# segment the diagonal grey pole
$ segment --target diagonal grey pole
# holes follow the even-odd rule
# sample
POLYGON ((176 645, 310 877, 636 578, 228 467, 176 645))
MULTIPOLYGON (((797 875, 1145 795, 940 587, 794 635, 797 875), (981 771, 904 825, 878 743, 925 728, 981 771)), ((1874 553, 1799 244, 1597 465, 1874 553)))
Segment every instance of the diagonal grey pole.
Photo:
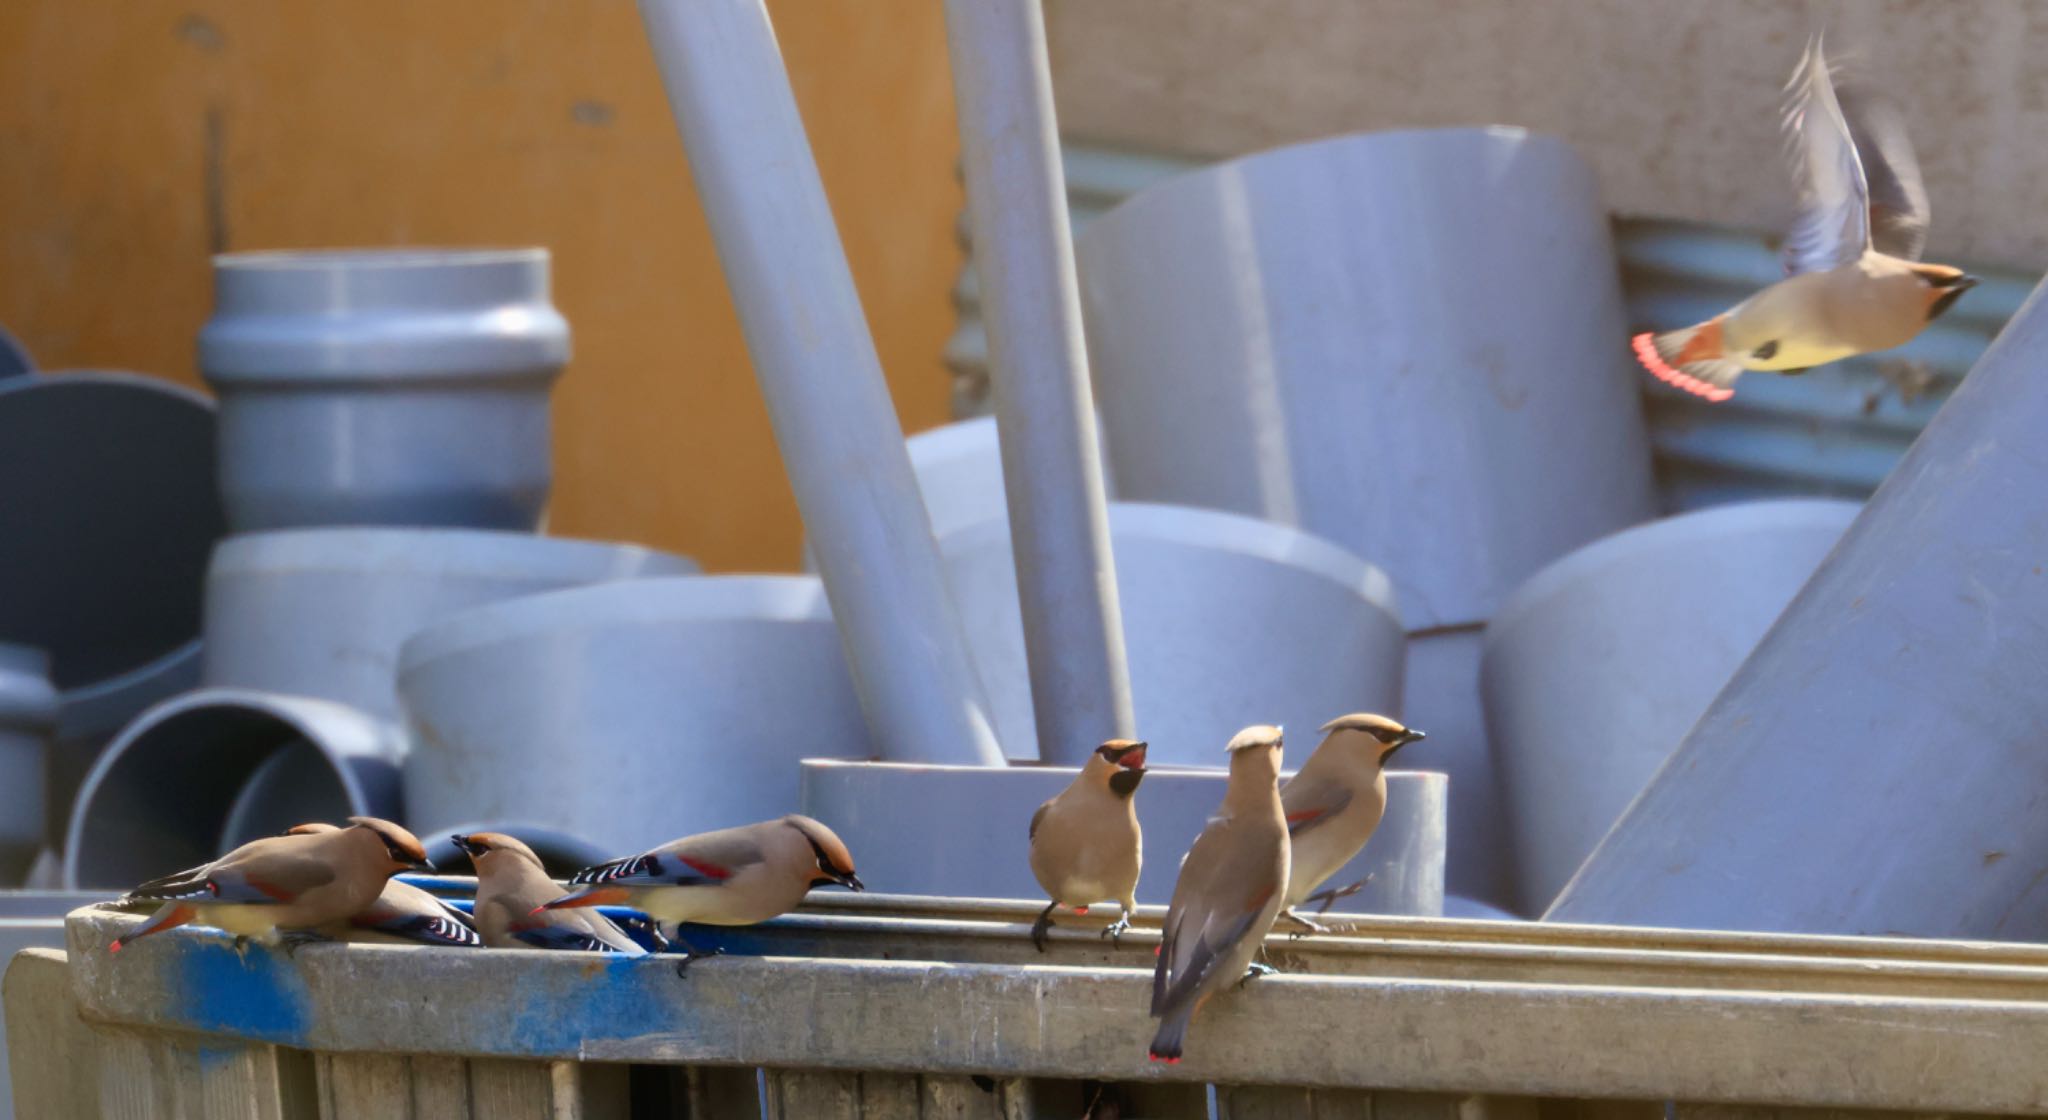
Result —
POLYGON ((977 273, 990 344, 990 369, 1040 756, 1048 762, 1079 765, 1104 738, 1133 736, 1134 721, 1065 193, 1040 0, 946 0, 946 17, 977 273))
POLYGON ((2048 299, 2042 286, 2030 297, 1672 756, 1594 850, 1545 916, 1546 920, 1747 930, 2039 940, 2048 934, 2048 551, 2048 299))
POLYGON ((997 765, 1003 764, 879 362, 762 0, 642 0, 639 5, 739 317, 780 450, 841 635, 865 717, 885 759, 997 765))

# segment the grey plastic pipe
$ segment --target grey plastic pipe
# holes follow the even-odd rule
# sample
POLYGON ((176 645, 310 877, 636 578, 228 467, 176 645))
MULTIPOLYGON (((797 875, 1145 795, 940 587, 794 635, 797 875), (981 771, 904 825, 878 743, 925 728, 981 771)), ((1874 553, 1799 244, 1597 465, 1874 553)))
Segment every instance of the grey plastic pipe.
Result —
POLYGON ((49 657, 41 650, 13 644, 0 644, 0 887, 17 886, 42 846, 44 827, 44 771, 50 736, 58 717, 58 695, 50 680, 49 657))
POLYGON ((993 765, 1004 763, 903 443, 902 434, 762 0, 642 0, 639 6, 719 254, 783 459, 840 631, 862 710, 875 741, 888 758, 993 765))
POLYGON ((977 271, 990 344, 990 369, 1039 752, 1047 761, 1079 765, 1104 738, 1134 735, 1134 715, 1081 316, 1041 10, 1038 0, 947 0, 945 11, 977 271))
POLYGON ((2048 817, 2040 807, 2048 782, 2048 687, 2048 450, 2048 389, 2040 370, 2048 348, 2048 303, 2038 287, 1664 766, 1592 853, 1545 920, 1722 929, 2038 940, 2048 935, 2048 817))
POLYGON ((401 249, 236 253, 215 257, 216 310, 198 336, 201 367, 221 401, 220 488, 234 532, 329 525, 453 526, 533 531, 542 520, 552 483, 549 394, 571 350, 569 327, 550 302, 549 254, 543 248, 465 250, 401 249))

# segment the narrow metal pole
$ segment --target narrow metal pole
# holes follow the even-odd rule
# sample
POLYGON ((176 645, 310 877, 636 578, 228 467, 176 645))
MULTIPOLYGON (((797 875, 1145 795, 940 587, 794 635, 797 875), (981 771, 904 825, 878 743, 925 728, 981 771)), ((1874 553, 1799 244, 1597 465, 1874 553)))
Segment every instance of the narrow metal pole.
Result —
POLYGON ((1054 763, 1079 764, 1105 737, 1134 735, 1133 713, 1065 195, 1040 0, 946 0, 946 16, 977 272, 990 342, 990 366, 1040 757, 1054 763))
POLYGON ((780 450, 842 638, 865 717, 885 759, 997 765, 1003 763, 887 388, 762 0, 641 0, 639 5, 739 317, 780 450))

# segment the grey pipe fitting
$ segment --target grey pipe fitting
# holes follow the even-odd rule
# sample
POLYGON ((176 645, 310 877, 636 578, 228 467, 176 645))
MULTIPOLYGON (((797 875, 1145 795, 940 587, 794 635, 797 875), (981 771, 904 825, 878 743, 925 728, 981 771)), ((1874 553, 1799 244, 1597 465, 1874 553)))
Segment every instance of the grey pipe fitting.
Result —
POLYGON ((324 700, 231 689, 207 689, 190 693, 147 711, 109 746, 87 777, 71 816, 63 860, 66 887, 124 887, 209 860, 235 845, 307 820, 337 821, 360 813, 400 820, 398 764, 405 752, 396 727, 349 707, 324 700), (259 803, 241 798, 244 787, 258 777, 290 780, 287 799, 259 803))
POLYGON ((1477 628, 1521 580, 1577 546, 1655 515, 1650 461, 1609 227, 1590 166, 1561 140, 1496 126, 1342 136, 1234 159, 1148 188, 1089 224, 1076 242, 1093 368, 1119 495, 1130 499, 1217 507, 1302 527, 1383 568, 1399 589, 1407 628, 1425 637, 1467 629, 1466 639, 1430 651, 1403 718, 1445 736, 1438 760, 1454 771, 1450 881, 1457 892, 1498 901, 1513 888, 1477 691, 1477 628))
POLYGON ((541 523, 551 487, 549 391, 569 356, 569 327, 550 302, 548 252, 532 249, 410 249, 237 253, 215 257, 216 310, 199 335, 200 365, 221 400, 221 491, 235 532, 322 525, 420 525, 533 530, 541 523))
POLYGON ((21 646, 0 644, 0 885, 18 885, 44 842, 44 782, 47 751, 58 713, 58 694, 49 681, 49 661, 43 651, 21 646))
POLYGON ((142 710, 191 686, 198 677, 202 577, 208 553, 226 527, 215 486, 216 420, 213 403, 196 392, 157 379, 120 372, 83 371, 0 378, 0 493, 6 493, 7 523, 20 529, 0 532, 0 641, 45 650, 61 701, 44 794, 50 847, 58 846, 75 790, 107 739, 142 710))
MULTIPOLYGON (((1037 807, 1070 784, 1078 770, 1058 767, 982 768, 808 760, 803 763, 803 812, 830 824, 854 854, 869 888, 894 893, 987 898, 1044 899, 1028 865, 1030 819, 1037 807)), ((1447 781, 1440 773, 1389 773, 1388 813, 1364 851, 1327 881, 1340 887, 1372 875, 1365 888, 1336 907, 1345 912, 1436 916, 1443 908, 1447 781)), ((1181 859, 1221 802, 1227 776, 1224 771, 1151 768, 1136 795, 1146 860, 1136 895, 1139 903, 1168 903, 1181 859)), ((1297 765, 1313 747, 1313 733, 1303 747, 1290 747, 1297 765)), ((1211 756, 1221 759, 1223 738, 1209 745, 1211 756)))
POLYGON ((581 585, 697 571, 696 563, 686 558, 631 545, 541 537, 516 532, 420 528, 328 528, 235 535, 218 546, 206 578, 206 685, 329 698, 391 721, 400 717, 395 687, 400 646, 416 631, 444 617, 499 600, 581 585))
POLYGON ((404 774, 410 820, 424 832, 481 820, 522 821, 582 838, 620 855, 685 834, 780 816, 797 808, 800 759, 821 756, 865 758, 874 755, 822 585, 811 576, 684 576, 552 592, 477 608, 428 627, 404 645, 398 682, 416 744, 404 774))
MULTIPOLYGON (((1309 730, 1336 714, 1359 710, 1394 711, 1401 695, 1404 640, 1391 586, 1382 572, 1326 540, 1268 522, 1207 509, 1120 502, 1108 506, 1139 737, 1151 743, 1151 758, 1161 765, 1221 766, 1217 747, 1242 727, 1267 720, 1309 730)), ((939 543, 1000 737, 1014 758, 1038 758, 1029 679, 1007 519, 996 519, 953 531, 939 543)), ((1116 733, 1106 726, 1097 733, 1097 742, 1116 733)))
POLYGON ((1488 626, 1482 675, 1490 741, 1501 769, 1524 909, 1541 913, 1698 719, 1862 508, 1859 503, 1823 500, 1782 500, 1726 505, 1638 526, 1593 543, 1544 568, 1514 593, 1488 626))
POLYGON ((2040 805, 2048 780, 2048 689, 2041 683, 2048 650, 2048 403, 2040 367, 2048 346, 2048 290, 2038 286, 1670 758, 1614 825, 1545 916, 1547 920, 1770 931, 2039 940, 2048 935, 2048 820, 2040 805))

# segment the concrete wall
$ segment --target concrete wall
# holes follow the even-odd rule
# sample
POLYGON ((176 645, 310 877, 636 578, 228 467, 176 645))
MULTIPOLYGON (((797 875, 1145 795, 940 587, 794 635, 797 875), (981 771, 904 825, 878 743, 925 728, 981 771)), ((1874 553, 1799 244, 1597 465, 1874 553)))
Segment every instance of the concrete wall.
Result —
MULTIPOLYGON (((0 318, 49 366, 124 367, 197 384, 192 339, 211 304, 207 254, 223 249, 396 244, 543 244, 555 250, 557 301, 575 328, 576 358, 556 395, 556 533, 628 538, 694 554, 712 568, 795 568, 800 530, 732 311, 634 6, 627 0, 368 0, 302 5, 253 0, 11 0, 0 4, 0 318)), ((946 294, 961 262, 952 227, 962 200, 954 174, 956 138, 939 6, 919 0, 777 0, 770 4, 903 422, 913 431, 945 419, 947 385, 939 357, 953 319, 946 294)))
POLYGON ((1934 218, 1929 253, 2031 269, 2048 263, 2048 145, 2048 5, 2031 0, 1573 0, 1244 0, 1226 4, 1192 0, 1047 0, 1056 89, 1063 129, 1070 137, 1190 155, 1224 156, 1339 132, 1425 126, 1512 124, 1560 134, 1595 162, 1609 206, 1624 214, 1703 220, 1750 228, 1781 229, 1792 204, 1775 137, 1776 99, 1810 30, 1824 25, 1835 54, 1855 53, 1870 71, 1896 77, 1931 193, 1934 218))

